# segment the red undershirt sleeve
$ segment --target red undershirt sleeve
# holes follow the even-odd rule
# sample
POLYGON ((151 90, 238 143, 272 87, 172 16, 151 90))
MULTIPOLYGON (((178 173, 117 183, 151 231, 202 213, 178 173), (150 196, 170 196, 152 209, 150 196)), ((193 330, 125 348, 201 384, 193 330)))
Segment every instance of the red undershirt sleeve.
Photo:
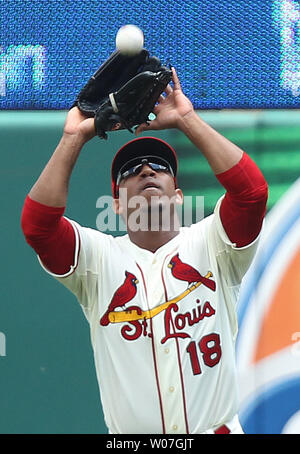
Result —
POLYGON ((51 207, 38 203, 27 196, 24 203, 21 218, 21 226, 27 242, 36 252, 44 265, 49 271, 55 274, 62 275, 68 273, 74 264, 75 256, 75 233, 72 225, 63 215, 66 207, 51 207))
POLYGON ((243 247, 253 242, 260 232, 265 214, 268 195, 268 185, 261 171, 250 157, 244 152, 240 161, 230 169, 216 176, 219 181, 226 190, 226 193, 222 201, 220 209, 220 218, 225 231, 231 242, 236 244, 237 247, 243 247))

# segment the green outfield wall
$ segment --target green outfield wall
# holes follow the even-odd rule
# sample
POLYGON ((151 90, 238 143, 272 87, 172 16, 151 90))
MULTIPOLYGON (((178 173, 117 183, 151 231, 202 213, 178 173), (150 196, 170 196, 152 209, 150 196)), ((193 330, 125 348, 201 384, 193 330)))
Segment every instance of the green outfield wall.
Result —
MULTIPOLYGON (((57 145, 61 135, 66 112, 45 111, 29 112, 10 111, 0 113, 1 181, 1 279, 2 293, 0 312, 0 433, 50 434, 55 433, 106 433, 93 361, 93 353, 90 344, 88 324, 75 298, 60 284, 42 270, 31 248, 25 243, 20 226, 20 217, 24 199, 57 145)), ((300 111, 263 111, 219 112, 202 112, 201 116, 211 125, 250 154, 260 167, 268 180, 270 188, 269 210, 300 174, 300 111)), ((129 131, 110 133, 107 141, 95 137, 83 150, 71 179, 68 203, 65 214, 83 225, 96 228, 96 220, 99 211, 95 205, 101 195, 110 195, 110 164, 116 149, 134 137, 129 131)), ((210 214, 223 191, 201 154, 186 139, 180 132, 172 131, 151 134, 166 140, 177 149, 179 160, 179 172, 178 183, 186 195, 205 195, 205 215, 210 214)))

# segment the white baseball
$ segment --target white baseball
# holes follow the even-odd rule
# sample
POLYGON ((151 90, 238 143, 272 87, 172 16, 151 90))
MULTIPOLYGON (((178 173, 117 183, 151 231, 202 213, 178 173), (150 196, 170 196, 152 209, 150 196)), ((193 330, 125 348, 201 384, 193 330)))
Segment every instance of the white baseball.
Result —
POLYGON ((139 53, 142 49, 144 44, 144 35, 141 29, 134 25, 129 24, 120 28, 117 33, 116 38, 116 47, 122 54, 129 55, 135 55, 139 53))

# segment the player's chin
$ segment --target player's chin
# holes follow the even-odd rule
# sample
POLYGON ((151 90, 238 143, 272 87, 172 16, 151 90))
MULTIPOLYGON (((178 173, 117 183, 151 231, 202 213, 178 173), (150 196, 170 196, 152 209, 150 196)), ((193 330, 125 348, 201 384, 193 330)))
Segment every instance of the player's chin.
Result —
POLYGON ((164 204, 162 200, 163 198, 161 194, 161 191, 158 190, 154 191, 148 190, 144 190, 146 191, 141 191, 137 200, 138 204, 138 208, 142 211, 155 210, 161 210, 164 206, 164 204))
POLYGON ((162 189, 161 187, 157 185, 158 186, 149 186, 141 189, 140 194, 146 197, 156 197, 154 196, 160 197, 162 194, 162 189))
POLYGON ((149 205, 147 206, 151 207, 152 212, 153 211, 161 211, 159 212, 165 211, 163 212, 169 211, 170 213, 174 211, 174 205, 175 207, 174 201, 173 199, 168 197, 169 196, 163 195, 165 196, 158 197, 154 197, 152 196, 149 200, 149 205))

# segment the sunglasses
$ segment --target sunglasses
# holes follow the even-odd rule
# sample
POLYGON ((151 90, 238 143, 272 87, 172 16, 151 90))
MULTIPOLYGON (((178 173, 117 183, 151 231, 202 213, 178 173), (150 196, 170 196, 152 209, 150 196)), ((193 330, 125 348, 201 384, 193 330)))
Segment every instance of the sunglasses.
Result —
POLYGON ((137 164, 133 166, 126 170, 122 171, 122 168, 119 172, 116 181, 116 185, 118 186, 122 180, 126 179, 131 176, 135 176, 139 174, 142 169, 144 165, 148 165, 151 169, 157 172, 167 172, 171 174, 174 178, 174 174, 172 169, 169 163, 166 161, 162 159, 161 160, 157 160, 157 162, 148 161, 148 159, 143 158, 140 163, 137 164))

